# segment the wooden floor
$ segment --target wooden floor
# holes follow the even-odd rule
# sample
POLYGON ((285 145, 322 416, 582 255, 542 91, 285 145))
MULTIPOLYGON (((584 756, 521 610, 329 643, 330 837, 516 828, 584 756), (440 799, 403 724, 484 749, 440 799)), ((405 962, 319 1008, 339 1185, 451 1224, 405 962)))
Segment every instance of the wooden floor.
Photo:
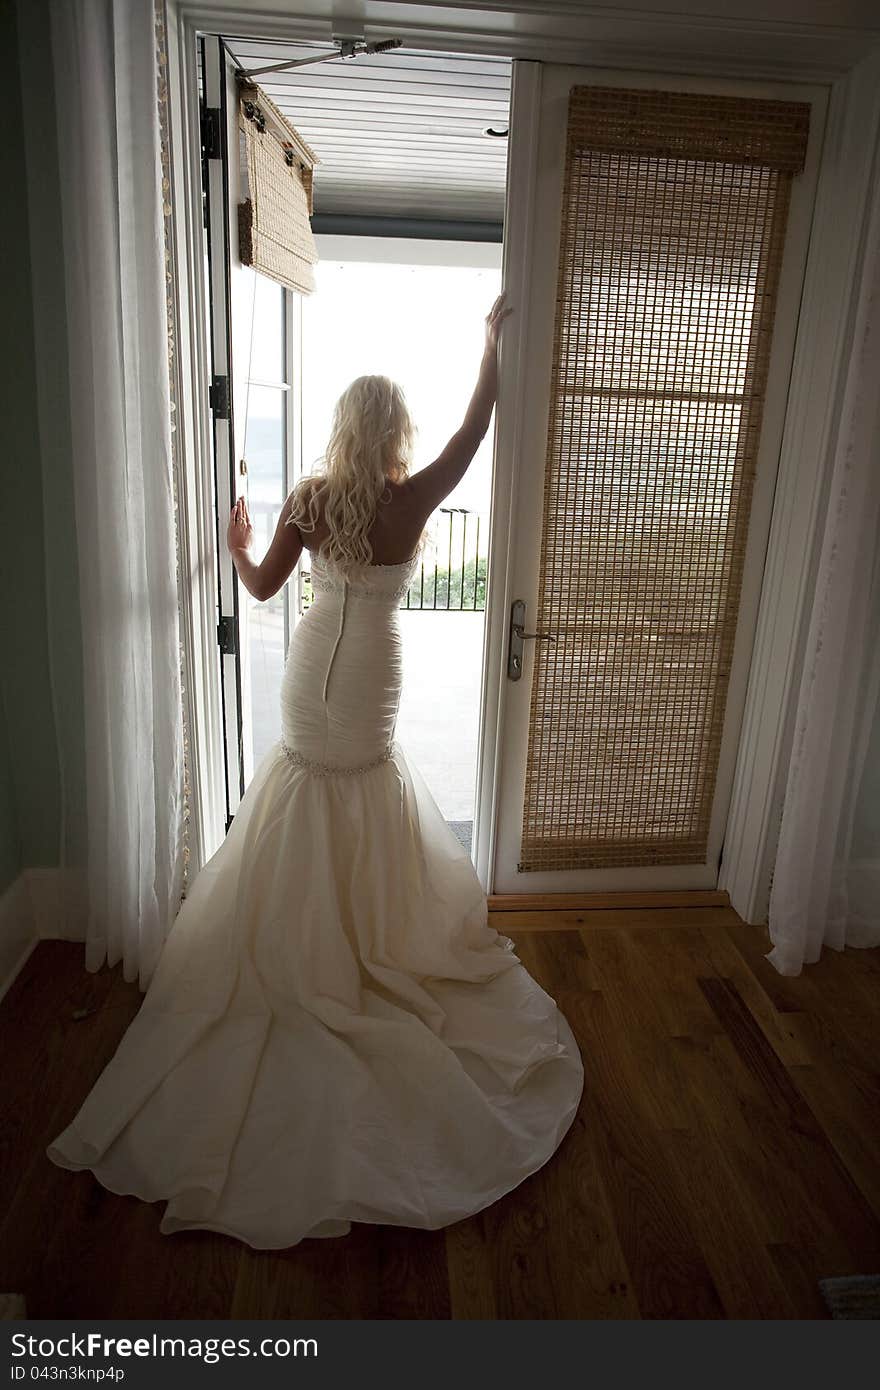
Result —
POLYGON ((0 1171, 0 1291, 24 1293, 29 1317, 41 1318, 826 1318, 817 1282, 823 1276, 880 1272, 880 950, 833 952, 795 978, 781 978, 763 958, 770 946, 765 929, 743 925, 729 907, 493 915, 493 925, 514 937, 521 960, 564 1010, 582 1050, 587 1080, 579 1113, 556 1156, 514 1192, 475 1217, 436 1233, 358 1224, 345 1239, 307 1241, 285 1252, 257 1252, 213 1232, 158 1233, 163 1205, 107 1193, 90 1174, 60 1170, 45 1157, 45 1145, 68 1123, 117 1044, 143 997, 116 969, 86 974, 81 944, 42 941, 0 1006, 0 1044, 4 1061, 0 1171))

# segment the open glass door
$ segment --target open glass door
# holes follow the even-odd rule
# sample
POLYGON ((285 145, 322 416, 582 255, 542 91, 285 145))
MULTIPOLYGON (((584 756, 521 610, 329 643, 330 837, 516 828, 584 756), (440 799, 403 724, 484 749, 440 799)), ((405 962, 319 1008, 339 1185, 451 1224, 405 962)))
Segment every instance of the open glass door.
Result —
POLYGON ((269 603, 258 604, 239 581, 226 545, 226 528, 234 500, 245 494, 254 528, 256 551, 264 554, 291 484, 295 451, 294 367, 299 333, 299 297, 240 261, 237 208, 243 192, 235 68, 218 36, 206 36, 201 40, 204 101, 202 110, 203 180, 207 234, 215 500, 217 517, 218 629, 225 752, 227 829, 259 761, 277 736, 277 694, 289 639, 291 605, 286 585, 269 603))
POLYGON ((716 888, 751 657, 822 130, 814 90, 735 84, 532 63, 514 64, 511 144, 531 150, 529 189, 511 184, 508 195, 505 281, 516 311, 502 352, 498 449, 513 481, 496 783, 496 822, 490 880, 494 894, 716 888))
POLYGON ((202 115, 203 179, 207 236, 211 366, 210 402, 212 414, 215 500, 217 523, 218 648, 220 653, 225 762, 227 829, 244 792, 248 755, 244 714, 248 683, 247 660, 247 605, 242 602, 243 592, 226 546, 225 531, 233 504, 242 491, 243 432, 237 407, 235 346, 243 341, 239 323, 235 323, 245 303, 242 266, 238 263, 233 191, 237 186, 238 147, 234 71, 217 36, 204 36, 202 43, 203 104, 202 115))

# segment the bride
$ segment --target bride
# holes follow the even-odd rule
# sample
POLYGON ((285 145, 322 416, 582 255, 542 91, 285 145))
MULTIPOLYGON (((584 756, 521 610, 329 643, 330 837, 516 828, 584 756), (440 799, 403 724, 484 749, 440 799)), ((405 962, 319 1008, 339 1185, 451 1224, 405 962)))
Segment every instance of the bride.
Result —
POLYGON ((399 388, 381 376, 357 379, 338 401, 321 477, 300 480, 288 499, 267 555, 256 565, 246 505, 239 500, 229 520, 228 543, 242 582, 258 600, 275 594, 308 548, 315 600, 294 628, 281 691, 281 738, 259 764, 221 847, 198 872, 173 924, 138 1013, 73 1120, 46 1149, 50 1160, 66 1169, 89 1169, 108 1190, 166 1204, 159 1231, 205 1228, 226 1233, 257 1249, 289 1248, 305 1238, 343 1236, 354 1221, 436 1229, 475 1214, 508 1192, 551 1158, 574 1119, 584 1082, 580 1054, 566 1019, 517 958, 513 942, 487 925, 487 901, 472 864, 395 735, 402 671, 398 607, 411 581, 426 520, 463 476, 488 428, 496 395, 498 338, 506 309, 501 295, 489 313, 480 376, 462 425, 434 463, 409 476, 412 426, 399 388))

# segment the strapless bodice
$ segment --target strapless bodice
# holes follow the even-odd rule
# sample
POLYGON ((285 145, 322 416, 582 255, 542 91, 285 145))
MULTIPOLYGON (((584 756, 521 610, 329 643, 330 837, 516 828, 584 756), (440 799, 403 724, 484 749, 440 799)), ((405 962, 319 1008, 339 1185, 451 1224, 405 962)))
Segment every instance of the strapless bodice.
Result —
POLYGON ((398 611, 419 561, 417 555, 397 564, 361 566, 349 572, 319 556, 309 556, 314 600, 296 625, 290 645, 281 694, 283 743, 297 761, 303 761, 314 771, 365 770, 391 755, 403 670, 401 636, 398 611))
POLYGON ((399 603, 406 594, 419 558, 417 554, 402 562, 388 565, 376 564, 364 565, 350 571, 343 570, 336 562, 317 555, 309 556, 312 589, 316 596, 328 592, 338 592, 348 596, 386 601, 390 603, 399 603))

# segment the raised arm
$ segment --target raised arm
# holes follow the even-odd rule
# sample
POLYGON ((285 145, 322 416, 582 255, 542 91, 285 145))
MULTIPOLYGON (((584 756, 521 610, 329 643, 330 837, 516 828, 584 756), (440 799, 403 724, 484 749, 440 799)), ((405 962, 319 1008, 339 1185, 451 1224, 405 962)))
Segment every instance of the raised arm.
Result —
POLYGON ((433 512, 464 476, 488 429, 497 395, 497 353, 502 320, 513 310, 505 306, 505 295, 501 294, 486 317, 486 340, 477 383, 462 424, 435 461, 413 474, 409 481, 409 490, 425 520, 433 512))

